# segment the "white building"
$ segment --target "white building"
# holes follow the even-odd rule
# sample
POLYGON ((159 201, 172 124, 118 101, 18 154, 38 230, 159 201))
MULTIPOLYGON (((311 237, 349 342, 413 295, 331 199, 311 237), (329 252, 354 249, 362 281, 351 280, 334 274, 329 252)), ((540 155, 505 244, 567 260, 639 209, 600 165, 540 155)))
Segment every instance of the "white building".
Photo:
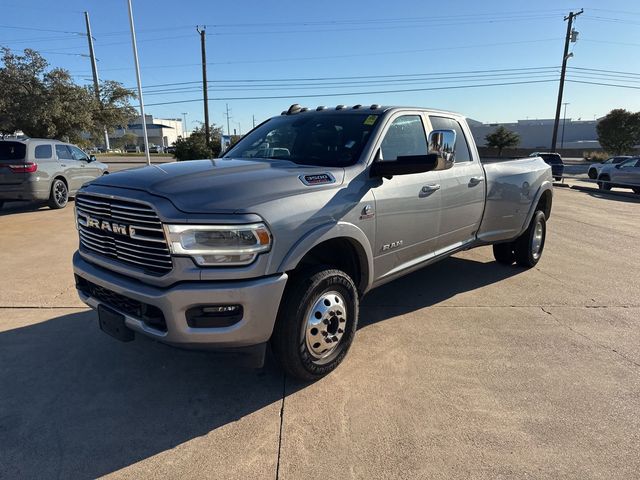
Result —
MULTIPOLYGON (((165 147, 169 146, 176 142, 178 138, 185 138, 186 134, 182 118, 177 118, 167 119, 155 118, 151 115, 145 115, 146 125, 149 144, 159 145, 165 147)), ((136 144, 141 147, 144 145, 143 132, 141 117, 138 117, 124 129, 117 129, 111 137, 113 139, 122 137, 126 133, 132 133, 137 136, 136 144)))
MULTIPOLYGON (((545 150, 550 148, 552 138, 554 119, 533 119, 519 120, 513 123, 496 123, 486 124, 468 118, 468 122, 474 138, 479 147, 486 144, 485 136, 501 126, 520 135, 520 148, 531 148, 545 150)), ((564 123, 561 117, 559 124, 557 142, 557 148, 578 149, 600 149, 596 128, 598 120, 574 120, 567 118, 564 123)))

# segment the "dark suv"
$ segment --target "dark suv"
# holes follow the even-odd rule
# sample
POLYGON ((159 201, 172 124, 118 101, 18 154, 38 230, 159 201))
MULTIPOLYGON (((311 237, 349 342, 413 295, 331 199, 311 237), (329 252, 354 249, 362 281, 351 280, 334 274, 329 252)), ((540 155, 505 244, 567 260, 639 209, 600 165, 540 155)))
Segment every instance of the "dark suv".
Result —
POLYGON ((538 156, 542 158, 545 162, 551 166, 553 176, 556 181, 560 181, 562 178, 564 170, 564 164, 561 157, 559 153, 534 152, 529 156, 538 156))

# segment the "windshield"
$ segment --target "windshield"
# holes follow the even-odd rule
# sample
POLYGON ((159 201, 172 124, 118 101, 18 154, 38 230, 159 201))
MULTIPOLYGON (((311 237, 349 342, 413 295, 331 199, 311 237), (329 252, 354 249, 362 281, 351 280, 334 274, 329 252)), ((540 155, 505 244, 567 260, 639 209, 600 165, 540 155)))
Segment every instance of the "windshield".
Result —
POLYGON ((23 160, 25 157, 26 149, 26 145, 20 142, 2 141, 0 143, 0 161, 5 160, 3 161, 23 160))
POLYGON ((378 119, 378 115, 366 114, 336 114, 308 112, 294 115, 286 115, 272 118, 248 134, 226 153, 223 157, 244 158, 283 159, 300 164, 307 165, 333 167, 342 167, 352 165, 357 162, 364 147, 367 143, 378 119))

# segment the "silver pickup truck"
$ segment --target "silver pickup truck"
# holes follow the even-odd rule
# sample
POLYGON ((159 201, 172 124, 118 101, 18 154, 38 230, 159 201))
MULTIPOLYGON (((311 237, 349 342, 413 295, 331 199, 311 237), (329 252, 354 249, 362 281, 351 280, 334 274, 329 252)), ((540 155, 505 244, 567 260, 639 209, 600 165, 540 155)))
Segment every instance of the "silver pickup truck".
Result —
POLYGON ((134 340, 134 331, 174 346, 204 349, 234 349, 263 359, 267 343, 287 374, 309 380, 320 378, 336 368, 346 355, 356 333, 360 299, 371 289, 463 250, 492 243, 497 262, 533 267, 544 249, 546 225, 552 207, 552 177, 550 167, 538 156, 482 165, 466 120, 458 114, 421 108, 364 106, 308 109, 293 105, 285 112, 260 124, 220 158, 166 164, 111 174, 91 183, 78 193, 75 206, 80 242, 73 259, 77 289, 82 300, 97 310, 101 329, 122 341, 134 340))

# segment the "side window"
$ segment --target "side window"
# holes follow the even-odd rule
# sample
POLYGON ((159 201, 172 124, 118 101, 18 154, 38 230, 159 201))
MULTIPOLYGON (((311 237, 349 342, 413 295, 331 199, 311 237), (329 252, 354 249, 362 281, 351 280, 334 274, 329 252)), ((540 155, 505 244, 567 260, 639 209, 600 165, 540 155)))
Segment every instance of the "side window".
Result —
POLYGON ((422 155, 426 155, 428 147, 425 133, 422 121, 420 115, 407 115, 396 118, 390 126, 381 144, 382 156, 383 160, 394 160, 399 156, 422 155))
POLYGON ((88 158, 86 154, 80 149, 78 147, 72 146, 71 145, 67 147, 71 150, 71 153, 74 160, 79 160, 86 161, 88 158))
POLYGON ((66 145, 55 145, 56 154, 57 154, 59 160, 73 160, 73 156, 72 156, 70 151, 66 145))
POLYGON ((51 145, 45 145, 37 145, 35 148, 35 158, 38 159, 48 159, 52 157, 52 149, 51 145))
POLYGON ((428 117, 434 130, 440 130, 444 129, 449 130, 454 130, 456 133, 455 158, 455 163, 471 161, 472 158, 470 152, 469 147, 467 143, 466 138, 460 125, 457 121, 449 118, 433 116, 428 117))

